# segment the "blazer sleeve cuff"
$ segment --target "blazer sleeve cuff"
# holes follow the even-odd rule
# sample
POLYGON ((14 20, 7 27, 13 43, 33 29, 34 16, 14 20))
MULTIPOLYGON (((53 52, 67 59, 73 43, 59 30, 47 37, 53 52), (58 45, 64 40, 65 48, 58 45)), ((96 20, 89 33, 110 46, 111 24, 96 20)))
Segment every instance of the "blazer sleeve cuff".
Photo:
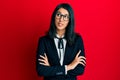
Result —
POLYGON ((67 75, 67 65, 65 65, 65 75, 67 75))

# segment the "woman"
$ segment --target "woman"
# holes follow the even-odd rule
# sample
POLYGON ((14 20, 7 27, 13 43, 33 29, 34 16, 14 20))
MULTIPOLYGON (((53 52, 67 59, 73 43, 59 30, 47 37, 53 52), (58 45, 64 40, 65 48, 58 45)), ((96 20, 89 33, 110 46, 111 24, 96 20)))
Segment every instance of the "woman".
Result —
POLYGON ((70 5, 66 3, 64 3, 59 5, 55 8, 55 9, 52 15, 51 21, 50 28, 47 34, 39 39, 39 42, 37 52, 37 69, 38 75, 43 76, 44 76, 44 80, 77 80, 76 76, 79 75, 83 74, 86 62, 85 59, 83 42, 81 36, 75 33, 74 30, 74 16, 73 11, 70 5))

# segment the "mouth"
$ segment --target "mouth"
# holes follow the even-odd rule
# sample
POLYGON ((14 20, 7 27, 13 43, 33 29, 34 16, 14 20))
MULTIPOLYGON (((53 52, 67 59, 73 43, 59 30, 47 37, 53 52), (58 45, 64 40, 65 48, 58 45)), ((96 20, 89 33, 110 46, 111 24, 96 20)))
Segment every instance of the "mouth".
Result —
POLYGON ((58 23, 58 26, 63 26, 63 24, 62 23, 58 23))

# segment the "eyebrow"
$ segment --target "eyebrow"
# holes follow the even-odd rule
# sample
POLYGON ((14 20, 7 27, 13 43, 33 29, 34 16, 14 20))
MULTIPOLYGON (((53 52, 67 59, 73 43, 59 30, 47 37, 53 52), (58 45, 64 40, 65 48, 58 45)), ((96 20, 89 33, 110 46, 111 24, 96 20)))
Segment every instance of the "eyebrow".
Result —
POLYGON ((63 14, 59 11, 57 11, 57 13, 61 13, 60 14, 69 16, 69 14, 63 14))

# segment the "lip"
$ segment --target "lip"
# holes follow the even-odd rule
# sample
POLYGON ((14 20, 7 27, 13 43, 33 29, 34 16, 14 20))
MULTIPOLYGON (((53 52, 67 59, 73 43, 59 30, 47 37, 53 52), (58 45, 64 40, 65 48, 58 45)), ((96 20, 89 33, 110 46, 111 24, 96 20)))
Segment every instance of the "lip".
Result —
POLYGON ((63 26, 63 24, 62 23, 58 23, 59 26, 63 26))

